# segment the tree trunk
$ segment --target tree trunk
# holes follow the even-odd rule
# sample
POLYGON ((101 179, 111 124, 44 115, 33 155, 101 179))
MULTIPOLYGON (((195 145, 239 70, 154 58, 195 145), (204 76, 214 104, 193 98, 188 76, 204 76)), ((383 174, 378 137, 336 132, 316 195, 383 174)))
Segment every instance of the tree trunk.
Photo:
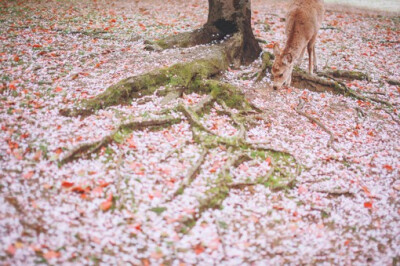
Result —
POLYGON ((251 7, 250 0, 209 0, 209 11, 207 23, 200 29, 194 31, 167 37, 164 39, 154 42, 146 42, 150 45, 146 48, 157 50, 179 47, 188 47, 196 45, 210 43, 213 41, 221 40, 236 33, 240 33, 242 40, 242 46, 239 50, 239 54, 235 55, 234 61, 235 65, 242 64, 248 64, 255 60, 261 53, 261 49, 253 34, 251 26, 251 7))
POLYGON ((221 36, 232 35, 233 33, 240 32, 243 38, 243 42, 242 52, 239 59, 241 63, 248 64, 258 57, 261 52, 261 49, 253 34, 251 26, 251 5, 250 0, 209 0, 209 11, 208 20, 205 26, 213 27, 217 28, 221 36))

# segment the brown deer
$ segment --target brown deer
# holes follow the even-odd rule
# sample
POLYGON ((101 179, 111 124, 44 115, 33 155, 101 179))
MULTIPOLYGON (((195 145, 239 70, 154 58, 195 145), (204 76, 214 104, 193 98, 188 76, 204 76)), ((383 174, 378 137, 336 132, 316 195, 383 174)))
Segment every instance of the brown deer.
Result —
POLYGON ((318 31, 322 23, 324 14, 324 5, 323 0, 294 0, 290 5, 286 20, 287 20, 285 33, 287 37, 285 48, 282 51, 279 47, 279 43, 274 45, 274 50, 275 60, 272 68, 273 82, 273 89, 276 90, 280 88, 285 84, 290 86, 292 73, 295 62, 296 62, 300 65, 306 49, 307 49, 309 56, 309 73, 312 74, 314 69, 316 72, 317 64, 317 58, 315 52, 315 45, 318 31))

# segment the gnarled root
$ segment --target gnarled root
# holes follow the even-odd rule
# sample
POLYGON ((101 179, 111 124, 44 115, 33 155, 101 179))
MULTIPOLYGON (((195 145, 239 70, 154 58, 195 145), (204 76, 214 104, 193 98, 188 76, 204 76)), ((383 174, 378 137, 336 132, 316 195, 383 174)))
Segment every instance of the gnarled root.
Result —
POLYGON ((226 70, 240 51, 243 39, 241 35, 235 35, 222 44, 210 46, 210 50, 205 57, 185 63, 180 63, 164 68, 157 69, 145 74, 127 78, 108 88, 102 93, 91 99, 82 101, 78 106, 70 109, 61 109, 60 113, 65 116, 87 116, 92 114, 96 111, 111 106, 127 103, 134 98, 139 98, 144 96, 153 94, 160 86, 182 87, 186 88, 190 87, 193 81, 205 79, 216 76, 222 71, 226 70))

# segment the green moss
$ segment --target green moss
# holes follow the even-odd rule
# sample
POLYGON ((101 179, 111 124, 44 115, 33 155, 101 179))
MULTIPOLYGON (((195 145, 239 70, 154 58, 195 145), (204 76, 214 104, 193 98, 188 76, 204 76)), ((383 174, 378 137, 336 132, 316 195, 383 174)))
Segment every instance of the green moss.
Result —
POLYGON ((163 40, 157 40, 159 41, 155 41, 154 43, 159 46, 163 49, 165 49, 169 48, 168 44, 163 40))
POLYGON ((227 69, 228 63, 224 53, 220 50, 216 50, 214 56, 207 58, 195 60, 187 63, 179 63, 168 67, 155 70, 146 74, 127 78, 108 88, 102 93, 91 99, 82 101, 79 108, 73 111, 69 110, 62 113, 69 115, 89 114, 97 110, 110 106, 122 104, 129 102, 133 98, 139 98, 143 96, 153 94, 157 88, 161 86, 184 87, 190 87, 195 88, 191 83, 194 81, 196 88, 199 89, 199 80, 217 75, 221 71, 227 69))
POLYGON ((206 191, 205 195, 206 194, 207 198, 201 202, 201 204, 199 208, 200 212, 203 212, 208 209, 217 209, 221 208, 223 201, 228 197, 229 193, 228 183, 231 183, 229 182, 224 182, 217 186, 216 186, 206 191))
POLYGON ((180 195, 183 194, 184 190, 184 187, 180 187, 176 192, 176 195, 180 195))

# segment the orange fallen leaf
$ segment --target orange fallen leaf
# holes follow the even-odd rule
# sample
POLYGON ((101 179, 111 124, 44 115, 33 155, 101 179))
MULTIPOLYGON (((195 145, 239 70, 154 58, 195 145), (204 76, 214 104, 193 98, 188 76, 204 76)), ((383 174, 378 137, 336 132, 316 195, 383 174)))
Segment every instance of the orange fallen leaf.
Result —
POLYGON ((194 249, 195 254, 198 255, 204 252, 205 251, 204 247, 200 244, 199 244, 195 246, 194 249))
POLYGON ((75 184, 73 182, 63 181, 62 183, 62 187, 67 188, 69 188, 73 186, 75 184))
POLYGON ((100 208, 104 211, 106 211, 110 209, 112 205, 113 194, 111 193, 110 193, 106 200, 107 201, 102 202, 100 206, 100 208))
POLYGON ((78 193, 83 193, 87 190, 85 189, 80 186, 76 186, 72 188, 72 191, 78 193))
POLYGON ((110 209, 112 205, 112 202, 108 201, 105 201, 101 203, 100 207, 102 211, 106 211, 110 209))
POLYGON ((386 170, 391 172, 392 170, 393 172, 393 167, 390 165, 387 164, 382 167, 386 169, 386 170))
POLYGON ((372 202, 365 202, 364 205, 365 208, 372 209, 372 202))
POLYGON ((269 43, 266 47, 271 49, 274 48, 274 43, 269 43))
POLYGON ((103 188, 106 187, 111 183, 109 182, 107 182, 103 180, 99 180, 98 183, 99 186, 103 188))
POLYGON ((137 148, 136 144, 133 139, 134 138, 130 138, 127 140, 129 147, 129 148, 136 149, 137 148))
POLYGON ((9 85, 9 89, 14 90, 16 90, 16 87, 14 83, 10 83, 9 85))
POLYGON ((142 265, 145 266, 149 266, 150 264, 149 260, 147 259, 142 259, 142 265))

